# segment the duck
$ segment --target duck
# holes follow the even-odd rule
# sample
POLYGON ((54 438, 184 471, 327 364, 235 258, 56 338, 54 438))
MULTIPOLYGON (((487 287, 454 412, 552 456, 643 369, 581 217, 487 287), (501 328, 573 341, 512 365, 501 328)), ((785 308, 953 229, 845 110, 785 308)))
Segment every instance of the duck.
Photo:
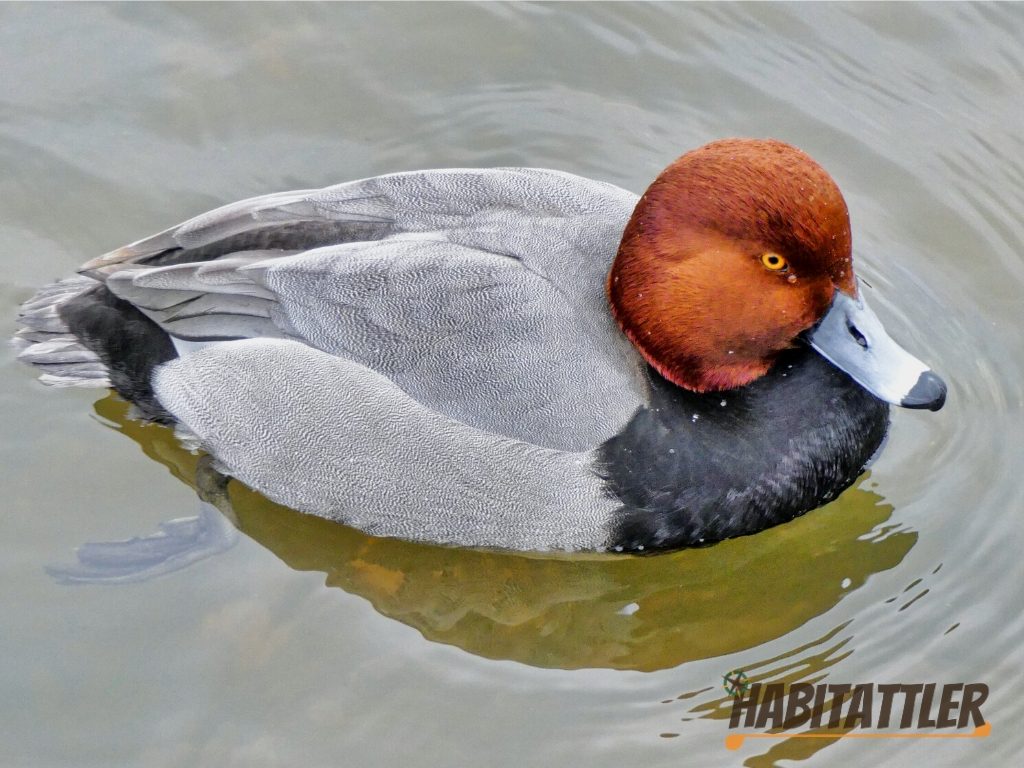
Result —
POLYGON ((541 168, 448 169, 393 173, 316 189, 271 194, 232 203, 86 262, 77 274, 43 288, 22 306, 15 343, 46 385, 113 387, 143 419, 175 426, 180 438, 210 454, 219 470, 279 503, 377 535, 460 547, 642 553, 708 545, 782 524, 828 502, 856 481, 887 435, 890 405, 938 411, 946 400, 945 382, 892 339, 868 304, 854 271, 849 211, 835 180, 805 152, 776 139, 721 139, 687 152, 666 167, 640 196, 609 183, 541 168))

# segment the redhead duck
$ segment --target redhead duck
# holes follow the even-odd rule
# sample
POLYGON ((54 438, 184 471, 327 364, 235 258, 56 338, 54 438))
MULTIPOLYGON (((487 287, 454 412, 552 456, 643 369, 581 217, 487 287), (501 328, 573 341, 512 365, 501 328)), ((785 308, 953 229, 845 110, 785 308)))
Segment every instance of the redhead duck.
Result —
POLYGON ((113 386, 146 418, 170 423, 214 456, 223 471, 289 507, 355 526, 368 533, 456 545, 523 549, 646 551, 706 544, 780 524, 825 503, 851 484, 881 444, 888 426, 888 404, 937 410, 946 398, 943 381, 891 339, 867 305, 855 279, 847 207, 835 182, 809 155, 779 141, 736 139, 715 142, 685 154, 663 171, 640 198, 618 187, 561 172, 528 168, 434 170, 386 175, 325 188, 268 195, 230 204, 84 264, 79 275, 44 288, 23 306, 17 342, 50 385, 113 386))

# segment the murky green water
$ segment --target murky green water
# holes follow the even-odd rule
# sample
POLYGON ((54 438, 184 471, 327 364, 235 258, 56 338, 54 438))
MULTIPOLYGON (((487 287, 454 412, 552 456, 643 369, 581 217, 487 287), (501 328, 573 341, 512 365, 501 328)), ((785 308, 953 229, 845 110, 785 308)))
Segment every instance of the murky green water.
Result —
POLYGON ((3 351, 0 571, 0 766, 585 766, 768 765, 787 758, 815 765, 1014 765, 1024 751, 1022 676, 1024 498, 1018 476, 1022 461, 1024 234, 1024 5, 520 5, 0 5, 0 332, 12 332, 17 303, 87 258, 222 203, 256 194, 421 167, 535 165, 585 174, 639 190, 675 155, 713 138, 732 135, 775 136, 804 147, 835 175, 850 204, 859 270, 872 286, 871 300, 896 337, 947 377, 951 400, 939 414, 896 411, 889 443, 868 476, 831 506, 769 532, 702 550, 649 558, 543 557, 461 551, 375 539, 285 510, 232 483, 221 504, 243 532, 234 546, 175 572, 139 583, 68 585, 44 569, 73 563, 75 546, 153 533, 163 521, 196 514, 196 457, 178 448, 170 431, 126 420, 124 403, 96 391, 47 390, 3 351), (966 740, 759 741, 727 753, 722 673, 738 668, 777 680, 987 682, 992 736, 966 740))

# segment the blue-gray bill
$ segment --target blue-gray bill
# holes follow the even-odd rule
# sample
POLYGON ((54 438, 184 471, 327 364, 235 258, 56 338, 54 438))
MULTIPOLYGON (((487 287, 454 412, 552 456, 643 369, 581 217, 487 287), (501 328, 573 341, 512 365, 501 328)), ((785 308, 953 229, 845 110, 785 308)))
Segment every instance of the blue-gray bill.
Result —
POLYGON ((946 386, 943 380, 918 359, 905 350, 887 334, 880 320, 861 297, 855 298, 837 290, 829 310, 821 321, 807 335, 807 340, 815 350, 876 396, 892 404, 904 407, 937 411, 943 406, 946 396, 946 386))

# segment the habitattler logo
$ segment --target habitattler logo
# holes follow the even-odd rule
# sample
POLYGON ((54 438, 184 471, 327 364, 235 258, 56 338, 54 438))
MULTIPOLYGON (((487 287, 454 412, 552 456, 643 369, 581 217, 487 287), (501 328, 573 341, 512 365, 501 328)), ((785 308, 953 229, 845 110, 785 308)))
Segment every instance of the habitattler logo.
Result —
POLYGON ((723 676, 723 687, 733 698, 729 729, 754 729, 749 732, 733 732, 726 736, 725 745, 730 750, 738 749, 746 739, 841 738, 983 738, 991 734, 991 724, 985 720, 981 708, 990 693, 985 683, 870 683, 816 684, 808 683, 750 683, 743 670, 734 670, 723 676))

